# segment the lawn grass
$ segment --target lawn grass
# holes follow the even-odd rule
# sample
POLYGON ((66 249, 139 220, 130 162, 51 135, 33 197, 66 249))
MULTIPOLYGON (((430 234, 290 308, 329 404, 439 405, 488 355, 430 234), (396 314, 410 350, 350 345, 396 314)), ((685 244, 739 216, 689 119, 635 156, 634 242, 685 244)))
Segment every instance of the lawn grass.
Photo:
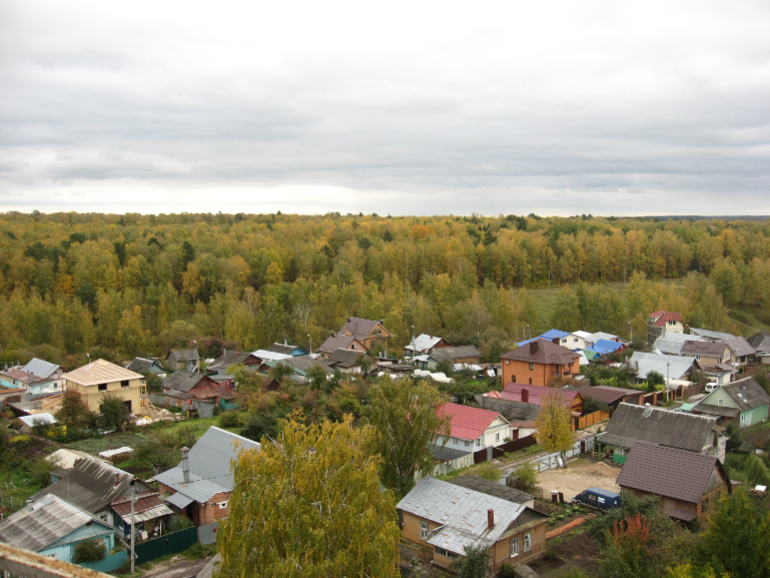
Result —
POLYGON ((222 428, 219 424, 219 417, 215 416, 210 418, 196 418, 188 419, 183 421, 177 422, 172 426, 158 430, 156 435, 165 436, 172 436, 179 432, 180 429, 189 429, 193 431, 194 435, 198 438, 204 434, 210 427, 215 426, 227 431, 238 434, 241 428, 240 427, 230 428, 222 428))
POLYGON ((147 440, 148 436, 139 431, 137 432, 115 433, 69 443, 65 445, 71 448, 89 453, 96 456, 101 452, 122 447, 128 447, 135 448, 140 444, 147 440))

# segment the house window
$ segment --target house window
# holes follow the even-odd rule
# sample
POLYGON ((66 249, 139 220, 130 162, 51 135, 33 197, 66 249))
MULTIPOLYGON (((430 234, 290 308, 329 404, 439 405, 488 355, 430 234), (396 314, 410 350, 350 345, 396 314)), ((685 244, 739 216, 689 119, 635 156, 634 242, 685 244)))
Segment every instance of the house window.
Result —
POLYGON ((523 551, 528 552, 531 548, 531 532, 528 532, 524 534, 523 539, 523 551))
POLYGON ((106 391, 107 389, 107 384, 105 383, 103 384, 99 384, 98 387, 98 391, 106 391))
POLYGON ((107 523, 108 521, 108 513, 106 512, 102 512, 98 514, 98 519, 99 517, 100 521, 107 523))
POLYGON ((744 413, 741 413, 740 416, 740 421, 741 423, 745 423, 746 419, 745 420, 746 416, 744 413))
POLYGON ((717 401, 719 407, 724 406, 724 401, 723 399, 718 399, 717 401))
POLYGON ((509 365, 509 360, 506 360, 505 363, 507 365, 509 365))
POLYGON ((121 386, 122 388, 126 388, 129 387, 129 380, 124 380, 122 381, 121 382, 121 386))
POLYGON ((517 536, 516 538, 512 538, 510 542, 510 557, 514 557, 518 555, 519 553, 519 539, 517 536))
POLYGON ((468 447, 472 444, 471 443, 469 440, 465 440, 464 443, 465 446, 468 447))
POLYGON ((529 363, 529 368, 531 371, 534 370, 534 363, 529 363))
POLYGON ((441 556, 452 559, 457 559, 458 555, 454 553, 438 547, 434 547, 434 549, 435 553, 441 556))
POLYGON ((532 385, 533 381, 532 383, 532 378, 529 378, 529 385, 532 385))
POLYGON ((398 523, 399 527, 403 527, 404 522, 403 521, 403 511, 399 510, 397 511, 398 523))
POLYGON ((511 381, 515 383, 516 381, 517 383, 516 377, 517 376, 513 375, 511 377, 511 381))
POLYGON ((476 446, 481 446, 481 438, 478 438, 476 441, 476 446))
POLYGON ((500 434, 498 433, 496 433, 495 436, 495 442, 499 442, 500 438, 500 434))
POLYGON ((219 503, 218 504, 219 509, 223 509, 227 508, 228 504, 228 501, 224 501, 219 503))
POLYGON ((427 539, 428 535, 428 522, 422 521, 420 523, 420 539, 424 540, 427 539))

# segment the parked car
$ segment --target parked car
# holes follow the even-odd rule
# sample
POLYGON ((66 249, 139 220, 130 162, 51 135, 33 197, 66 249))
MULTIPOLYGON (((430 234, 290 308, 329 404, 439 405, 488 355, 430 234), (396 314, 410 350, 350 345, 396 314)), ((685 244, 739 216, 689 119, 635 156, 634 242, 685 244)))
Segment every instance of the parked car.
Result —
POLYGON ((621 502, 621 498, 620 494, 596 487, 592 487, 587 489, 573 497, 573 501, 579 502, 584 505, 602 510, 608 510, 613 508, 620 507, 621 502))

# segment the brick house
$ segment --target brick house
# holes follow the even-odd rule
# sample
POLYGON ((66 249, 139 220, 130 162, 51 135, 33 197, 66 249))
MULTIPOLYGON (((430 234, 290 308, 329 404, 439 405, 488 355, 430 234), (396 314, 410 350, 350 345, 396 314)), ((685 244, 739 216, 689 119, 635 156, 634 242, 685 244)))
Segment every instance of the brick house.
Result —
POLYGON ((233 476, 231 470, 231 461, 236 460, 241 451, 261 448, 259 443, 212 426, 189 450, 182 448, 182 462, 177 466, 154 477, 159 483, 159 491, 165 502, 171 506, 175 514, 186 516, 197 526, 202 526, 216 521, 229 515, 229 500, 233 487, 233 476))
POLYGON ((490 555, 492 572, 497 572, 504 563, 519 565, 538 557, 544 553, 547 516, 523 504, 426 476, 397 504, 398 516, 403 538, 433 552, 433 563, 445 569, 465 554, 466 548, 472 546, 484 546, 490 555))
POLYGON ((518 383, 543 386, 550 386, 559 377, 571 378, 579 373, 579 354, 560 346, 549 340, 537 338, 524 345, 501 356, 502 372, 502 383, 518 383))
POLYGON ((732 487, 729 477, 719 459, 712 455, 705 455, 680 449, 638 442, 632 448, 617 480, 617 484, 624 490, 632 492, 639 497, 654 495, 660 496, 662 509, 672 517, 690 523, 697 518, 702 520, 706 518, 711 506, 724 492, 731 493, 732 487))

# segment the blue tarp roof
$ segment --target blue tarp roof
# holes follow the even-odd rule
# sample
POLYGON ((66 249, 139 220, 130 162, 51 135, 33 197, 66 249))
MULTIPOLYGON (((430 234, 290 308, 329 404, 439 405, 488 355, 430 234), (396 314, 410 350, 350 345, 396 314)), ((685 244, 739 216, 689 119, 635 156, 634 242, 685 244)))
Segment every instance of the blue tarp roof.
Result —
POLYGON ((540 335, 527 340, 525 340, 516 344, 519 348, 527 344, 536 339, 542 338, 551 341, 555 338, 561 339, 571 334, 567 332, 556 329, 551 329, 540 335))
POLYGON ((586 349, 585 351, 591 351, 597 353, 601 355, 607 355, 617 351, 622 347, 622 344, 617 342, 602 339, 598 341, 591 347, 586 349))

